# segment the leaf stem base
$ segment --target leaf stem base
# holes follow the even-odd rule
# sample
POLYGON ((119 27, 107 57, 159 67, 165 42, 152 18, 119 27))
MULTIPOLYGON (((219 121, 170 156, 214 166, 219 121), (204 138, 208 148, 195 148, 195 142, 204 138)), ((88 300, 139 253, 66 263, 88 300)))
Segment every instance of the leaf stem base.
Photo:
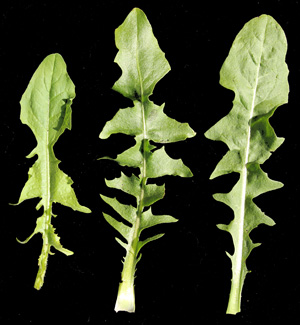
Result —
POLYGON ((133 284, 129 284, 126 282, 122 282, 121 284, 120 282, 118 293, 115 309, 116 312, 120 311, 124 311, 131 312, 131 313, 135 312, 135 299, 134 286, 133 284))

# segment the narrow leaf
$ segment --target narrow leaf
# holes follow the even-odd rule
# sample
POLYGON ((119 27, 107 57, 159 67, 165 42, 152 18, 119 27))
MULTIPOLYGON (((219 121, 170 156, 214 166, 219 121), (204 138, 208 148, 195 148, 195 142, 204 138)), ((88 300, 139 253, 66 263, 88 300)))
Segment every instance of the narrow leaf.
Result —
POLYGON ((134 277, 136 265, 140 257, 139 251, 147 243, 161 237, 162 233, 142 241, 138 238, 143 229, 164 223, 176 222, 176 218, 166 215, 153 216, 150 208, 145 211, 145 209, 164 197, 165 191, 165 185, 147 184, 149 179, 169 175, 188 177, 192 176, 190 169, 184 165, 181 159, 173 159, 167 155, 164 147, 157 149, 156 143, 167 143, 181 141, 194 136, 195 132, 191 129, 187 123, 181 123, 168 117, 164 112, 164 104, 160 106, 154 104, 149 98, 156 84, 170 69, 169 64, 160 48, 145 14, 140 9, 134 8, 122 24, 115 31, 116 45, 119 50, 115 59, 122 70, 122 75, 112 88, 132 100, 134 106, 130 108, 120 109, 111 120, 107 122, 100 134, 100 138, 105 139, 113 134, 121 133, 135 137, 136 144, 120 154, 113 160, 121 165, 139 169, 139 175, 128 177, 122 173, 120 177, 113 180, 106 181, 107 186, 121 190, 135 197, 136 201, 135 213, 131 211, 129 216, 115 199, 104 199, 109 204, 127 220, 132 224, 131 231, 110 217, 106 217, 107 221, 120 232, 127 240, 127 244, 117 240, 126 250, 122 274, 122 280, 120 284, 115 310, 124 310, 133 313, 135 309, 134 286, 134 277))

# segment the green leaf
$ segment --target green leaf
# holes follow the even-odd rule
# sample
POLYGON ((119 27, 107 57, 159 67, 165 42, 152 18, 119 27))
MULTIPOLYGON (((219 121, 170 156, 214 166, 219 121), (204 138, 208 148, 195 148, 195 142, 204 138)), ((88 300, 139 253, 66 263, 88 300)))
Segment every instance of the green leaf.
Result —
POLYGON ((173 142, 182 141, 188 138, 195 136, 195 133, 190 127, 187 123, 181 123, 173 119, 168 117, 163 111, 165 104, 158 106, 151 101, 147 101, 144 106, 145 112, 146 125, 147 133, 148 138, 153 141, 159 143, 169 143, 173 142))
POLYGON ((147 228, 164 223, 170 223, 177 222, 178 220, 168 215, 154 215, 153 216, 152 211, 150 207, 149 209, 142 213, 141 217, 140 230, 141 231, 147 228))
POLYGON ((111 134, 121 133, 129 135, 135 135, 142 134, 143 130, 141 111, 139 101, 134 101, 135 106, 130 108, 120 109, 116 114, 111 121, 107 122, 105 126, 100 135, 100 139, 107 139, 111 134))
POLYGON ((163 198, 165 194, 165 186, 164 184, 159 186, 160 185, 152 184, 146 184, 144 188, 143 204, 145 207, 151 205, 157 201, 163 198))
POLYGON ((160 177, 166 175, 171 175, 185 177, 193 177, 192 173, 188 167, 184 165, 181 159, 176 160, 169 157, 165 151, 164 146, 160 149, 156 150, 153 154, 149 156, 147 163, 146 175, 150 178, 155 178, 160 177))
POLYGON ((114 199, 101 195, 100 195, 103 200, 108 204, 120 215, 126 220, 132 224, 134 223, 135 218, 136 210, 133 206, 125 205, 121 203, 115 198, 112 198, 114 199))
POLYGON ((129 177, 122 173, 120 177, 113 180, 106 180, 107 186, 117 189, 136 197, 136 205, 134 209, 122 205, 115 199, 103 198, 115 211, 132 224, 130 228, 124 228, 124 224, 104 214, 106 219, 126 239, 127 244, 118 239, 119 244, 126 249, 126 254, 118 296, 115 308, 116 311, 123 310, 130 312, 135 311, 134 292, 134 279, 135 267, 140 257, 139 251, 147 243, 161 237, 162 233, 144 240, 139 239, 140 234, 143 229, 164 223, 169 223, 177 221, 173 217, 166 215, 153 216, 151 208, 143 210, 164 197, 165 191, 165 185, 148 184, 149 179, 169 175, 185 177, 191 177, 192 173, 188 167, 184 165, 181 159, 172 159, 166 152, 164 147, 157 148, 156 143, 167 143, 185 140, 196 135, 187 123, 181 123, 168 117, 164 112, 164 104, 160 106, 154 104, 149 98, 156 84, 170 69, 164 53, 160 49, 157 41, 153 34, 151 26, 144 13, 136 7, 128 16, 122 25, 115 31, 116 45, 119 51, 114 61, 122 68, 122 74, 118 81, 114 84, 113 89, 133 100, 133 107, 120 109, 111 120, 106 123, 100 134, 100 139, 106 139, 115 133, 121 133, 135 137, 135 145, 118 155, 115 159, 104 157, 115 161, 121 165, 139 169, 139 176, 133 175, 129 177))
POLYGON ((143 163, 143 156, 141 152, 142 139, 140 135, 135 137, 136 144, 132 147, 126 150, 122 153, 117 156, 116 159, 111 159, 117 162, 122 166, 135 167, 141 167, 143 163))
POLYGON ((68 255, 72 253, 61 246, 58 236, 54 233, 54 229, 51 224, 52 210, 52 203, 59 203, 81 212, 87 213, 91 211, 78 203, 74 190, 71 186, 73 182, 68 176, 59 169, 59 161, 54 154, 53 147, 65 129, 71 129, 71 106, 72 102, 75 97, 75 87, 66 70, 66 65, 62 57, 58 54, 53 54, 46 57, 34 74, 21 100, 21 121, 30 127, 36 138, 37 142, 37 147, 26 157, 30 158, 36 155, 39 157, 29 171, 28 175, 28 179, 21 193, 18 203, 19 204, 25 200, 33 198, 41 198, 36 209, 44 208, 44 213, 37 221, 37 225, 33 233, 27 240, 27 241, 35 234, 39 232, 43 235, 43 246, 42 253, 39 260, 39 270, 35 286, 38 290, 42 285, 46 270, 47 261, 51 246, 68 255))
MULTIPOLYGON (((158 239, 164 236, 164 234, 159 234, 155 235, 144 240, 138 242, 137 251, 138 254, 139 252, 143 246, 144 246, 148 243, 158 239)), ((141 257, 139 257, 136 263, 137 263, 140 258, 141 257)), ((138 255, 141 256, 141 255, 142 254, 138 255)))
POLYGON ((220 74, 220 85, 235 92, 232 110, 204 134, 206 137, 212 140, 222 141, 228 146, 229 150, 216 167, 210 178, 234 172, 241 174, 239 180, 230 193, 224 194, 215 194, 213 198, 228 205, 234 212, 234 218, 229 225, 218 225, 220 229, 228 231, 232 236, 235 250, 232 256, 228 254, 232 262, 232 283, 227 313, 234 314, 240 311, 241 294, 245 277, 248 272, 246 265, 246 260, 253 248, 259 245, 252 242, 249 236, 250 232, 261 223, 271 226, 275 224, 273 220, 265 215, 256 205, 253 201, 255 197, 272 190, 282 187, 280 182, 272 181, 259 166, 282 144, 283 139, 277 137, 269 122, 269 118, 273 115, 278 106, 287 103, 289 88, 287 79, 288 69, 285 60, 287 48, 286 38, 282 29, 272 17, 265 15, 250 20, 236 37, 229 54, 222 67, 220 74))
POLYGON ((145 119, 148 139, 158 143, 170 143, 184 140, 195 135, 194 131, 189 126, 187 123, 181 123, 168 117, 163 111, 165 104, 158 106, 150 101, 146 101, 142 107, 142 103, 136 100, 134 102, 134 107, 122 109, 118 111, 111 121, 107 122, 99 137, 106 140, 111 134, 121 133, 136 136, 143 134, 142 111, 144 108, 145 114, 145 119))
POLYGON ((126 176, 125 174, 121 172, 121 176, 112 180, 105 180, 107 186, 109 187, 118 189, 123 191, 138 198, 140 194, 140 179, 136 176, 133 173, 131 177, 126 176))
POLYGON ((141 9, 134 8, 124 22, 115 32, 115 37, 116 45, 119 51, 114 61, 121 67, 123 73, 119 80, 114 84, 113 89, 119 92, 124 96, 134 100, 142 100, 146 97, 149 97, 152 93, 156 83, 170 71, 170 66, 168 62, 165 58, 165 54, 161 50, 155 37, 152 32, 152 28, 146 16, 141 9))
POLYGON ((120 222, 116 220, 110 216, 104 213, 103 214, 107 222, 114 228, 126 239, 130 236, 131 232, 131 228, 127 226, 121 222, 120 222))

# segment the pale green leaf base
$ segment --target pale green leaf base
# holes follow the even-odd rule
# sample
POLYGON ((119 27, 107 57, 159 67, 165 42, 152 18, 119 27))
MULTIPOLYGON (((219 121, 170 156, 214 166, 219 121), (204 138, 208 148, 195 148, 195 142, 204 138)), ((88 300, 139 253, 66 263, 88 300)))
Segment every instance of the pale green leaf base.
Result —
POLYGON ((233 172, 240 174, 240 178, 233 188, 229 193, 219 193, 214 195, 215 199, 228 205, 234 211, 234 219, 227 225, 218 225, 219 228, 231 234, 234 246, 234 255, 227 254, 232 261, 232 283, 227 313, 234 314, 240 312, 241 296, 242 289, 246 275, 249 272, 246 265, 247 258, 258 243, 253 243, 250 237, 251 231, 261 224, 272 226, 276 223, 262 211, 257 206, 254 199, 261 194, 280 188, 284 184, 271 180, 268 176, 260 167, 283 142, 284 138, 278 138, 270 124, 269 120, 279 106, 287 103, 289 90, 288 79, 288 70, 285 60, 287 48, 287 42, 283 30, 271 16, 262 15, 247 22, 235 39, 220 72, 220 85, 235 92, 232 110, 205 133, 206 137, 212 140, 224 142, 228 146, 229 150, 217 165, 211 176, 213 178, 233 172))
POLYGON ((43 240, 43 246, 41 254, 39 258, 39 268, 34 287, 39 290, 43 285, 49 254, 52 254, 50 250, 52 246, 59 251, 67 255, 74 253, 62 247, 60 243, 60 239, 57 235, 51 223, 52 211, 52 203, 59 203, 75 210, 87 213, 91 212, 88 208, 81 206, 77 200, 74 190, 71 185, 73 183, 70 177, 60 170, 59 165, 60 161, 56 158, 53 149, 54 145, 65 130, 66 129, 71 129, 71 106, 72 102, 75 97, 75 87, 68 74, 66 69, 66 65, 61 55, 55 53, 46 57, 35 72, 31 79, 27 88, 20 101, 21 107, 21 119, 22 123, 28 125, 36 137, 37 145, 26 158, 32 158, 37 154, 38 158, 28 172, 28 179, 21 193, 18 203, 19 204, 25 200, 35 198, 41 198, 36 208, 38 211, 42 206, 44 210, 43 215, 37 219, 36 227, 32 235, 27 238, 23 243, 28 242, 36 233, 41 233, 43 240))
POLYGON ((160 106, 154 104, 149 98, 156 84, 170 69, 169 64, 160 48, 154 35, 150 24, 142 10, 135 8, 129 14, 122 25, 117 28, 115 33, 116 45, 119 51, 114 61, 122 68, 122 74, 118 81, 114 84, 113 89, 117 91, 133 101, 134 106, 119 110, 111 121, 107 121, 99 137, 106 140, 111 134, 121 133, 135 137, 135 145, 117 156, 114 160, 122 166, 139 168, 140 172, 138 177, 134 175, 129 177, 122 173, 121 177, 106 181, 107 186, 120 190, 136 198, 136 206, 123 205, 114 198, 109 198, 102 195, 102 199, 112 207, 127 223, 122 223, 104 212, 103 214, 107 222, 119 232, 126 241, 116 240, 126 250, 126 254, 116 304, 115 311, 135 312, 134 277, 136 265, 140 258, 140 250, 144 245, 162 237, 162 233, 140 240, 140 234, 144 229, 165 223, 172 223, 178 220, 168 215, 154 215, 150 206, 165 196, 165 185, 148 184, 148 179, 161 177, 167 175, 186 177, 192 177, 192 173, 188 167, 184 165, 181 159, 171 159, 165 150, 164 146, 156 147, 156 143, 164 144, 181 141, 196 135, 187 123, 181 123, 168 117, 164 112, 164 104, 160 106))
POLYGON ((124 311, 132 313, 135 312, 135 300, 134 285, 131 283, 125 282, 119 283, 119 287, 117 299, 115 306, 115 312, 124 311))

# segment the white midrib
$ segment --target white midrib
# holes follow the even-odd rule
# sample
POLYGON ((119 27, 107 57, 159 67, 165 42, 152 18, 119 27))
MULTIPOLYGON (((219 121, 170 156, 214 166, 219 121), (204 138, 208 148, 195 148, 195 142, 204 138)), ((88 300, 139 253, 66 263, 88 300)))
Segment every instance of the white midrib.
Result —
MULTIPOLYGON (((241 204, 242 202, 240 213, 240 221, 238 233, 238 242, 236 250, 236 275, 241 276, 242 264, 243 251, 244 235, 244 228, 245 210, 246 200, 247 178, 247 165, 249 161, 250 146, 251 134, 251 125, 250 123, 252 119, 254 114, 255 102, 258 84, 261 61, 262 54, 264 41, 262 41, 261 50, 259 61, 257 66, 255 86, 254 87, 250 113, 249 116, 249 121, 247 133, 247 142, 245 154, 245 160, 243 169, 241 173, 242 177, 241 204)), ((265 30, 266 32, 266 27, 265 30)))
MULTIPOLYGON (((48 103, 48 107, 46 135, 45 152, 46 159, 45 163, 46 175, 46 198, 45 215, 45 231, 46 229, 47 231, 51 221, 51 213, 52 215, 51 206, 51 185, 50 164, 49 143, 50 121, 50 107, 51 99, 50 97, 52 84, 53 76, 53 70, 52 68, 52 72, 51 79, 49 92, 48 103)), ((54 69, 55 63, 56 58, 54 58, 54 59, 53 67, 54 69)))
MULTIPOLYGON (((136 53, 135 53, 137 68, 138 75, 140 86, 140 99, 142 115, 143 134, 143 166, 141 172, 141 191, 139 201, 139 203, 137 207, 137 216, 133 231, 132 239, 130 240, 134 241, 137 237, 139 233, 140 223, 141 214, 142 214, 144 206, 143 205, 143 201, 145 193, 146 177, 146 165, 145 146, 145 142, 144 140, 147 139, 147 133, 145 113, 143 98, 144 96, 144 92, 141 72, 140 70, 140 66, 138 49, 139 45, 138 38, 138 30, 137 30, 136 53)), ((137 27, 138 29, 138 25, 137 23, 137 27)))

